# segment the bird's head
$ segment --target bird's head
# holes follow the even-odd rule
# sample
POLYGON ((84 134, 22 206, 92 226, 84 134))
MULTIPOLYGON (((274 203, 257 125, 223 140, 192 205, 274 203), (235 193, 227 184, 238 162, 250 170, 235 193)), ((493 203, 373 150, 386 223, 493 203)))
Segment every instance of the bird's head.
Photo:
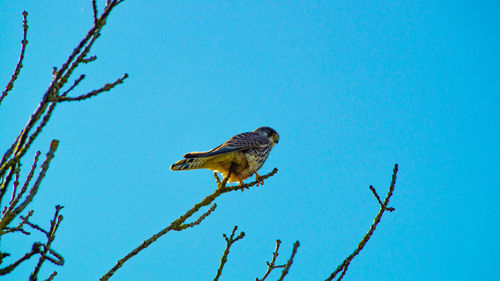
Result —
POLYGON ((275 145, 274 144, 279 142, 279 134, 273 129, 269 127, 260 127, 253 131, 264 136, 268 138, 271 143, 271 144, 275 145))

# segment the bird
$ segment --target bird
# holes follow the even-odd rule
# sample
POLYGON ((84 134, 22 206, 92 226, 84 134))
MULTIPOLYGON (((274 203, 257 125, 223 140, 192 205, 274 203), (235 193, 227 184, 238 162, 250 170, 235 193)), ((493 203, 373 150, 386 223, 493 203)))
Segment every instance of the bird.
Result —
POLYGON ((257 171, 261 168, 268 157, 273 146, 279 142, 279 134, 273 129, 269 127, 259 127, 253 131, 241 133, 234 136, 222 144, 208 151, 200 152, 191 152, 184 155, 184 159, 178 161, 170 166, 170 170, 176 171, 198 169, 209 169, 221 173, 224 179, 231 171, 228 182, 238 182, 243 186, 243 181, 255 174, 258 185, 264 183, 257 171))

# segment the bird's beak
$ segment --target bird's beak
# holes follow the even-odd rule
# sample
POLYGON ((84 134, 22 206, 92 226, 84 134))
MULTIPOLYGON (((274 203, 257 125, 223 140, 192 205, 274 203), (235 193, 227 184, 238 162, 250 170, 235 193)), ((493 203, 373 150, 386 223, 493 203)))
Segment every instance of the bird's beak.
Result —
POLYGON ((278 137, 274 137, 274 141, 275 143, 279 143, 279 138, 278 137))

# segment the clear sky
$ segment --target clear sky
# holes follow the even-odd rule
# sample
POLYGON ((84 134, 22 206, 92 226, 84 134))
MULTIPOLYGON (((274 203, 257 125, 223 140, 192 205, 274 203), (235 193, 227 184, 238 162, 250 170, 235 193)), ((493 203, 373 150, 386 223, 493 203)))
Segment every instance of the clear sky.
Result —
MULTIPOLYGON (((278 237, 282 242, 280 262, 285 262, 296 239, 301 243, 287 280, 324 280, 355 247, 370 226, 379 207, 368 187, 372 183, 381 195, 387 191, 395 162, 401 167, 391 206, 397 211, 387 213, 363 252, 352 262, 345 280, 497 280, 500 261, 499 160, 500 126, 500 9, 498 1, 126 1, 114 11, 91 53, 99 59, 77 71, 74 78, 84 72, 88 77, 73 94, 83 94, 128 73, 131 77, 112 91, 86 102, 58 105, 50 122, 26 158, 23 168, 27 169, 36 150, 46 152, 52 137, 62 141, 32 208, 36 209, 33 219, 40 224, 48 224, 56 204, 62 204, 64 219, 53 246, 67 261, 62 269, 46 263, 40 276, 45 279, 54 269, 59 273, 56 280, 97 280, 120 258, 217 188, 209 170, 173 172, 167 168, 186 152, 212 149, 233 135, 266 125, 275 128, 281 137, 261 171, 262 175, 277 167, 280 171, 260 188, 226 194, 216 200, 219 208, 199 226, 179 233, 169 233, 126 264, 111 280, 213 280, 226 243, 220 234, 229 233, 236 224, 247 236, 233 245, 221 280, 252 280, 263 275, 278 237)), ((26 123, 50 82, 52 67, 61 65, 93 23, 90 1, 0 1, 0 82, 5 86, 17 62, 22 34, 22 10, 29 11, 29 41, 24 67, 14 90, 0 106, 0 144, 3 152, 26 123)), ((15 239, 2 239, 2 250, 20 254, 32 245, 15 239)), ((24 280, 36 261, 32 260, 20 266, 8 280, 24 280)))

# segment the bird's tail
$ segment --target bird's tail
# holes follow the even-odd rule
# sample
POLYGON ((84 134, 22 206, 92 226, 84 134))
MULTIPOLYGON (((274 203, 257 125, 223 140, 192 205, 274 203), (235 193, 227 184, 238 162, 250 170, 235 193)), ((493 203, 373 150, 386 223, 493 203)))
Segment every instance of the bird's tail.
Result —
POLYGON ((186 158, 188 159, 183 159, 178 161, 172 165, 170 166, 170 170, 184 170, 199 169, 204 168, 205 162, 206 164, 206 159, 200 158, 186 158))

